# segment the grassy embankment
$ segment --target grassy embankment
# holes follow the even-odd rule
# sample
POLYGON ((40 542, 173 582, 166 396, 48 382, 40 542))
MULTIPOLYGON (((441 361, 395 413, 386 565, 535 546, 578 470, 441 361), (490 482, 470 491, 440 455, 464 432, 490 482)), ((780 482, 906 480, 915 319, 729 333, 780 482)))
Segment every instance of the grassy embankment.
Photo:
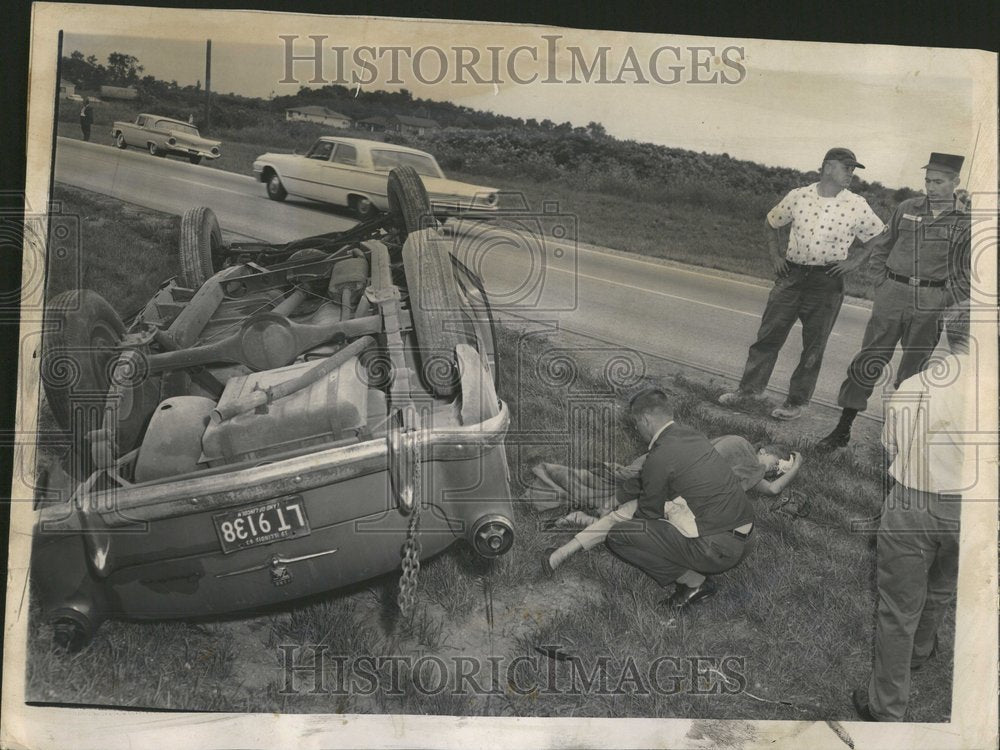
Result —
MULTIPOLYGON (((650 144, 631 144, 604 138, 593 140, 577 134, 562 135, 512 131, 445 131, 422 138, 409 137, 406 142, 435 154, 451 178, 491 186, 510 194, 505 200, 507 205, 525 205, 536 211, 546 202, 556 202, 560 211, 577 217, 577 241, 767 279, 773 278, 763 231, 764 214, 788 190, 813 178, 788 169, 774 169, 713 155, 702 155, 681 151, 665 155, 650 144)), ((223 157, 204 165, 249 176, 254 158, 269 151, 304 152, 319 135, 335 132, 364 138, 379 137, 363 132, 334 131, 312 123, 289 123, 267 112, 258 121, 239 128, 212 128, 211 137, 222 140, 223 157)), ((115 119, 133 120, 137 106, 126 103, 106 103, 95 107, 94 142, 110 144, 110 128, 115 119)), ((60 110, 59 134, 80 138, 75 106, 60 110)), ((864 194, 884 219, 891 209, 890 191, 879 187, 864 194)), ((865 274, 856 272, 845 280, 846 293, 859 297, 870 296, 865 274)))
MULTIPOLYGON (((808 518, 792 518, 771 501, 756 498, 755 549, 741 566, 719 577, 721 593, 680 618, 657 606, 661 593, 653 583, 600 548, 577 556, 552 581, 540 577, 539 556, 542 549, 567 538, 566 532, 541 532, 538 516, 522 503, 516 503, 517 543, 511 553, 492 564, 478 560, 463 542, 425 564, 421 570, 417 611, 405 620, 394 607, 396 575, 248 618, 188 623, 106 622, 89 648, 69 658, 50 651, 48 629, 35 615, 30 625, 28 696, 32 700, 235 711, 444 713, 472 715, 755 718, 800 720, 853 718, 848 694, 867 677, 875 600, 872 535, 850 532, 850 521, 875 515, 880 503, 879 466, 871 457, 843 455, 807 462, 794 486, 813 508, 808 518), (535 681, 540 689, 517 692, 503 680, 496 695, 475 697, 468 690, 422 693, 404 668, 396 695, 387 683, 373 694, 315 695, 308 675, 290 695, 277 662, 280 647, 327 646, 326 687, 337 687, 333 657, 404 655, 529 658, 513 676, 523 688, 535 681), (549 661, 534 650, 537 645, 560 645, 590 672, 606 656, 609 690, 545 691, 549 661), (719 694, 724 681, 711 673, 713 662, 702 662, 704 695, 692 690, 690 667, 694 656, 742 658, 736 669, 747 681, 736 695, 719 694), (681 658, 684 669, 660 673, 661 693, 643 694, 648 666, 663 655, 681 658), (643 681, 620 683, 623 668, 634 663, 643 681)), ((531 478, 530 467, 540 460, 565 462, 573 439, 568 418, 571 403, 617 403, 638 384, 591 374, 617 371, 593 359, 609 354, 583 354, 568 370, 557 367, 551 357, 565 355, 568 343, 502 329, 499 354, 513 417, 508 451, 516 495, 531 478)), ((84 216, 83 243, 89 261, 83 284, 99 289, 120 312, 134 308, 171 269, 178 219, 130 209, 111 199, 74 190, 58 190, 66 211, 84 216), (128 278, 113 275, 127 267, 128 278)), ((722 412, 710 404, 718 389, 677 375, 667 383, 676 394, 679 418, 712 436, 736 432, 756 441, 772 437, 773 422, 760 416, 722 412)), ((943 655, 915 676, 911 714, 921 721, 945 721, 950 707, 950 671, 954 617, 948 616, 942 636, 943 655)), ((614 455, 625 460, 642 450, 630 432, 615 428, 614 455)), ((569 686, 570 662, 551 662, 556 686, 569 686)), ((68 282, 65 274, 51 274, 52 292, 68 282)), ((485 668, 478 680, 490 684, 485 668)))

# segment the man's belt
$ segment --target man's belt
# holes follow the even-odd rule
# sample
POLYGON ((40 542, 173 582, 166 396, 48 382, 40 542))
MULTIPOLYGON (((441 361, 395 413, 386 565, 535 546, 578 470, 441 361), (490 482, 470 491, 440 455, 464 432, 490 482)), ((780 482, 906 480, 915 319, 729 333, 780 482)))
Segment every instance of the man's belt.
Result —
POLYGON ((917 287, 943 287, 947 285, 947 280, 936 280, 924 279, 897 274, 887 269, 886 274, 889 279, 902 283, 917 287))
POLYGON ((803 264, 786 260, 787 265, 791 267, 804 269, 806 270, 825 269, 835 264, 834 263, 818 264, 803 264))

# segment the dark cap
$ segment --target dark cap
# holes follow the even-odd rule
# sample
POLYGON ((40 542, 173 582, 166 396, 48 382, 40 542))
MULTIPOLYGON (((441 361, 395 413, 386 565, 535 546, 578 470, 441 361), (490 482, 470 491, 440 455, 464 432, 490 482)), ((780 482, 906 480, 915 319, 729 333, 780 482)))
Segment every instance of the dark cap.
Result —
POLYGON ((864 165, 858 162, 854 153, 848 149, 840 147, 836 147, 829 150, 826 154, 823 161, 829 161, 834 160, 839 161, 848 166, 852 166, 857 168, 864 169, 864 165))
POLYGON ((932 152, 928 163, 922 168, 956 173, 960 172, 964 162, 964 156, 942 153, 932 152))

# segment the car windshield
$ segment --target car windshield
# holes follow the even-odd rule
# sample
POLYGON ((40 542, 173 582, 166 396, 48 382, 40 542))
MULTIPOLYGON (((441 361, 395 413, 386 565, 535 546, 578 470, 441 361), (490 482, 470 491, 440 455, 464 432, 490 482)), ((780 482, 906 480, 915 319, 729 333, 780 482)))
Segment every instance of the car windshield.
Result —
POLYGON ((420 175, 439 178, 444 176, 432 156, 406 152, 383 150, 372 150, 373 168, 378 171, 387 171, 400 166, 412 166, 420 175))
POLYGON ((160 120, 158 126, 168 130, 171 130, 184 133, 191 135, 198 136, 199 132, 195 126, 170 120, 160 120))

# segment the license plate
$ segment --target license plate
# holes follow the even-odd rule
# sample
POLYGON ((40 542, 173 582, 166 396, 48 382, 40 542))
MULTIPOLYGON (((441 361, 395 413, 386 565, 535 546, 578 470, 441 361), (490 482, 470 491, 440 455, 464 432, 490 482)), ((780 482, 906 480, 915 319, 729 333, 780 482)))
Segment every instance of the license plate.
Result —
POLYGON ((285 539, 309 535, 311 531, 302 498, 298 496, 277 499, 245 508, 214 514, 213 519, 223 553, 228 553, 285 539))

